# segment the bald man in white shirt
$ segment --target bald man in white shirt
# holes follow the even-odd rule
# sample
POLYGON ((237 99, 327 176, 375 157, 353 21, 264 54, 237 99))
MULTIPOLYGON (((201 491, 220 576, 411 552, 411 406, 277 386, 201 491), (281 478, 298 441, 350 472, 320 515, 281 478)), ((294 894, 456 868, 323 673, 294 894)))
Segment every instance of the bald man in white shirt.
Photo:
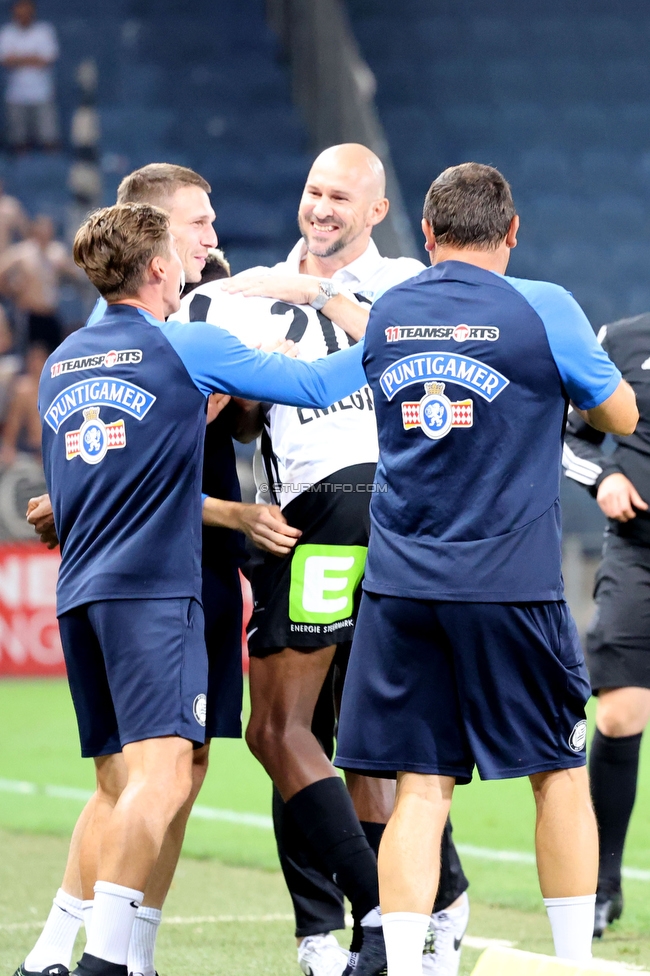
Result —
MULTIPOLYGON (((257 479, 290 524, 303 532, 293 553, 283 558, 269 556, 254 574, 255 608, 249 631, 251 714, 246 740, 275 783, 274 818, 282 865, 296 911, 299 963, 306 974, 340 973, 346 960, 330 930, 342 927, 342 894, 330 880, 333 876, 352 903, 357 929, 347 970, 356 963, 358 976, 373 976, 383 968, 383 942, 376 904, 376 851, 393 804, 394 784, 352 773, 346 778, 355 810, 329 759, 335 719, 331 706, 333 670, 342 678, 353 633, 368 538, 368 514, 378 450, 372 395, 366 387, 325 411, 263 407, 262 455, 264 470, 257 479), (325 864, 327 879, 314 864, 325 864)), ((178 319, 205 319, 228 329, 249 345, 289 336, 298 343, 299 357, 311 360, 353 344, 364 336, 370 304, 389 288, 421 272, 425 265, 411 258, 386 259, 380 255, 370 235, 388 212, 383 164, 364 145, 348 144, 329 148, 316 159, 307 179, 297 215, 302 236, 286 260, 272 268, 255 268, 228 281, 199 286, 183 304, 178 319)), ((440 909, 461 910, 460 937, 465 926, 467 883, 452 845, 453 865, 440 909)), ((445 936, 432 930, 439 952, 424 955, 424 970, 432 976, 439 970, 445 936)), ((447 911, 432 920, 448 929, 446 942, 459 959, 447 911)))

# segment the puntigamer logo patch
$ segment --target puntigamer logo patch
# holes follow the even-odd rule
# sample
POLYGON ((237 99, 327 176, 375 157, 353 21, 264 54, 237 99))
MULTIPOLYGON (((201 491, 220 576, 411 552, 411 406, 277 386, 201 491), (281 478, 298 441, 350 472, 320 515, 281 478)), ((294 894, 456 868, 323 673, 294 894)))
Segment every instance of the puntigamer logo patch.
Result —
POLYGON ((81 381, 66 388, 52 401, 45 414, 45 420, 57 434, 64 421, 74 413, 90 406, 100 406, 113 407, 121 410, 138 420, 142 420, 157 398, 139 386, 123 380, 105 381, 92 379, 81 381))
POLYGON ((407 386, 427 380, 439 380, 457 384, 477 393, 488 402, 492 402, 509 384, 509 380, 496 370, 475 359, 457 354, 430 352, 403 357, 384 370, 380 378, 380 384, 387 399, 391 401, 397 392, 407 386))
POLYGON ((126 350, 112 350, 104 354, 100 354, 55 362, 51 367, 51 379, 65 373, 105 367, 110 368, 119 364, 137 364, 141 362, 143 357, 142 351, 138 349, 130 349, 126 350))

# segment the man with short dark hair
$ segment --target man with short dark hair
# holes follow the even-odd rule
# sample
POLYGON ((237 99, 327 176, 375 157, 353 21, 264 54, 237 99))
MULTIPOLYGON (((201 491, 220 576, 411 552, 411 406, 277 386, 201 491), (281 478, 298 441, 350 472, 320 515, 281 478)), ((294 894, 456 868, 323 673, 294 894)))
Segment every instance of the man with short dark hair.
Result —
POLYGON ((398 778, 396 803, 379 852, 381 903, 389 976, 416 976, 438 879, 440 842, 455 783, 469 783, 475 764, 484 779, 529 775, 537 806, 536 848, 540 881, 558 956, 582 960, 590 958, 597 871, 597 835, 585 767, 586 720, 583 707, 591 692, 576 629, 562 594, 559 488, 562 437, 569 398, 592 427, 625 435, 633 432, 638 418, 634 393, 600 346, 578 303, 558 285, 504 277, 519 224, 507 181, 492 167, 469 163, 443 171, 426 196, 422 226, 433 267, 387 292, 372 308, 365 339, 364 368, 374 395, 381 453, 376 480, 389 488, 371 500, 371 531, 363 595, 343 694, 336 765, 398 778))
POLYGON ((202 323, 166 323, 166 316, 178 309, 182 266, 169 231, 169 215, 161 209, 142 204, 122 204, 93 213, 76 234, 74 257, 108 302, 108 310, 94 328, 77 331, 49 358, 40 381, 39 408, 42 416, 44 465, 62 556, 56 596, 62 641, 84 755, 95 758, 99 794, 109 806, 98 863, 80 845, 83 894, 95 894, 86 950, 76 971, 84 976, 127 976, 127 953, 135 915, 169 826, 191 792, 193 743, 203 744, 206 716, 207 666, 200 599, 201 460, 207 395, 214 391, 321 408, 356 388, 361 379, 360 356, 355 350, 313 365, 248 349, 224 332, 202 323), (112 781, 122 751, 127 781, 117 792, 112 781))

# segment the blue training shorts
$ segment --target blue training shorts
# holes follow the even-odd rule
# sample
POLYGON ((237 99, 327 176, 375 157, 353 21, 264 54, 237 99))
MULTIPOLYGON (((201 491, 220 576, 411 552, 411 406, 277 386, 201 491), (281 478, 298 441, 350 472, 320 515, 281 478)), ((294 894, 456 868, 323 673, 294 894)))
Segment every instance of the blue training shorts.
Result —
POLYGON ((177 736, 202 744, 205 740, 207 675, 208 667, 204 635, 203 613, 200 604, 192 598, 134 599, 100 601, 77 607, 59 617, 59 624, 68 677, 80 734, 82 757, 95 757, 117 753, 127 743, 165 736, 177 736))
POLYGON ((208 659, 208 684, 206 726, 205 731, 206 739, 217 738, 241 738, 242 728, 243 675, 242 662, 242 649, 243 607, 241 586, 238 567, 225 561, 218 571, 206 565, 202 566, 202 598, 205 621, 205 637, 208 659))
POLYGON ((338 737, 336 766, 382 776, 402 771, 451 776, 460 784, 470 782, 475 764, 482 779, 500 779, 586 765, 586 725, 584 707, 591 690, 575 623, 565 602, 519 604, 435 602, 365 593, 362 599, 344 687, 338 737))

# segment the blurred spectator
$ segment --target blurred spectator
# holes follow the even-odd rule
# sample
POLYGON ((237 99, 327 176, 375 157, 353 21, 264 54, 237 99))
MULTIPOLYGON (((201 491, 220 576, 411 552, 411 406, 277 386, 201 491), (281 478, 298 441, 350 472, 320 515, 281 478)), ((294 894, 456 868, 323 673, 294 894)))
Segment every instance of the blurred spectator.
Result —
POLYGON ((43 343, 32 343, 28 348, 25 361, 25 372, 16 378, 8 411, 0 451, 0 461, 8 466, 14 463, 18 451, 27 452, 41 460, 41 423, 37 404, 40 375, 49 354, 48 348, 43 343))
POLYGON ((13 338, 5 310, 0 305, 0 425, 4 424, 13 388, 14 377, 20 372, 22 366, 22 358, 13 351, 13 338))
POLYGON ((31 223, 27 239, 8 248, 0 257, 0 292, 13 300, 17 308, 18 316, 22 320, 16 322, 17 346, 22 350, 27 343, 42 342, 52 351, 61 341, 61 324, 57 314, 59 297, 58 292, 60 278, 64 276, 79 282, 83 276, 74 263, 65 245, 54 239, 54 229, 52 221, 48 216, 40 215, 31 223))
POLYGON ((5 193, 2 181, 0 181, 0 255, 18 239, 22 239, 27 233, 29 220, 19 200, 5 193))
POLYGON ((35 20, 35 6, 32 0, 16 0, 12 8, 13 20, 0 30, 0 61, 8 73, 5 101, 7 140, 10 149, 18 151, 36 147, 55 148, 59 141, 58 122, 54 91, 54 83, 52 66, 58 57, 59 51, 56 33, 53 25, 47 22, 35 20))

